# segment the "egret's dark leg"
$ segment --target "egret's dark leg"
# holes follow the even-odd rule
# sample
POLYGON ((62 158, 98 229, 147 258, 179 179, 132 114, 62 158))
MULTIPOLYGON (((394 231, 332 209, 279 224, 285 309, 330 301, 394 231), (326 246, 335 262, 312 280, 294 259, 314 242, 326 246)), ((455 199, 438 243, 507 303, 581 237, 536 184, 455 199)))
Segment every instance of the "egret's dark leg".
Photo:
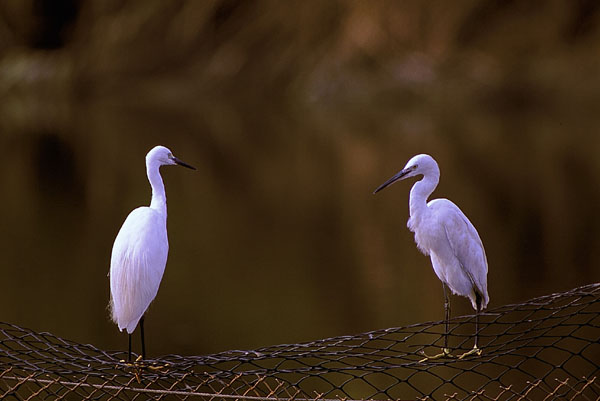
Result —
POLYGON ((139 323, 140 323, 141 338, 142 354, 142 359, 146 359, 145 345, 144 332, 144 316, 142 316, 139 323))
POLYGON ((131 362, 131 353, 132 345, 131 334, 128 333, 128 362, 131 362))
POLYGON ((478 348, 478 344, 479 328, 479 320, 480 306, 478 302, 476 313, 476 317, 475 336, 474 347, 477 348, 478 348))
POLYGON ((481 310, 481 305, 482 299, 481 295, 477 292, 475 292, 476 298, 476 308, 475 327, 475 331, 474 348, 469 351, 459 356, 459 359, 463 359, 464 357, 469 356, 474 354, 481 355, 482 351, 478 347, 479 325, 479 314, 481 310))
POLYGON ((478 345, 479 327, 479 314, 481 310, 482 297, 481 296, 477 291, 476 294, 476 307, 477 305, 476 314, 476 322, 475 337, 474 348, 478 349, 478 345))
POLYGON ((446 284, 442 282, 443 289, 444 295, 445 320, 445 333, 444 346, 444 350, 448 350, 448 338, 449 328, 450 308, 450 304, 448 295, 446 287, 446 284))
POLYGON ((444 297, 445 321, 444 346, 441 353, 432 356, 428 355, 423 351, 419 351, 425 358, 421 359, 420 362, 424 362, 428 360, 433 360, 441 358, 454 358, 455 356, 451 354, 450 350, 448 347, 449 320, 450 318, 450 305, 446 284, 442 282, 444 297))

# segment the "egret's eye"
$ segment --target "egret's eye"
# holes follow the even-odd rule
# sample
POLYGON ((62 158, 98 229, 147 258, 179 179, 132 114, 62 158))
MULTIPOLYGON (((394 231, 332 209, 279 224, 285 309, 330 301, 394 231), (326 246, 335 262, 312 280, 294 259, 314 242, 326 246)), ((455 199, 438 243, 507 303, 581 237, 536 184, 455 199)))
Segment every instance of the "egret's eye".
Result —
POLYGON ((418 164, 417 166, 416 164, 411 167, 412 170, 416 170, 418 168, 418 164))

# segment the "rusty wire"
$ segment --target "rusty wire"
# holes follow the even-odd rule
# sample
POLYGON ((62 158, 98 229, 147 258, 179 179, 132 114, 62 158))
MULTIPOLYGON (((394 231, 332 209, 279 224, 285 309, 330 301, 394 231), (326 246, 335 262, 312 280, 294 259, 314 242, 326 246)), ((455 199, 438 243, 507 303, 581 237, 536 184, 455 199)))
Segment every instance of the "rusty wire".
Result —
MULTIPOLYGON (((206 356, 187 356, 169 355, 133 365, 123 362, 125 353, 103 351, 91 345, 80 344, 45 333, 39 333, 6 323, 0 323, 0 398, 21 400, 48 399, 130 400, 139 399, 338 400, 342 399, 501 400, 600 400, 600 284, 592 284, 565 292, 541 297, 522 303, 495 308, 481 317, 479 338, 484 354, 463 360, 444 359, 421 362, 420 351, 443 344, 444 321, 432 322, 298 344, 279 345, 248 351, 235 350, 206 356)), ((455 353, 467 351, 472 345, 474 315, 451 319, 450 341, 455 353)))

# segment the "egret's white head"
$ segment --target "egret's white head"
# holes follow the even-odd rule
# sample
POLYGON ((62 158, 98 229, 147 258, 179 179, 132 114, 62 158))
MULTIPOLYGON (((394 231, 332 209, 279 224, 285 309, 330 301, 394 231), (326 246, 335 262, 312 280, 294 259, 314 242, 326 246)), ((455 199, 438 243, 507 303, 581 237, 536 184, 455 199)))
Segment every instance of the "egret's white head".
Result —
POLYGON ((430 175, 439 175, 439 168, 436 161, 430 156, 426 154, 420 154, 411 158, 407 163, 403 169, 380 186, 373 192, 376 193, 397 181, 412 177, 419 175, 429 176, 430 175))
POLYGON ((168 148, 159 145, 151 149, 146 156, 146 163, 148 166, 152 165, 156 165, 160 166, 165 165, 178 165, 189 168, 195 170, 195 168, 188 164, 176 158, 168 148))

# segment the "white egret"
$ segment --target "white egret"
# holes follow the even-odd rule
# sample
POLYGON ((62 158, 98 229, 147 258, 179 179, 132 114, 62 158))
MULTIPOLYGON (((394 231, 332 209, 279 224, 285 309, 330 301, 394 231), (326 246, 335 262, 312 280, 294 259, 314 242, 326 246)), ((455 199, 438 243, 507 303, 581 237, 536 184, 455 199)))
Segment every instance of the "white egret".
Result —
POLYGON ((448 347, 448 322, 450 314, 450 306, 446 285, 455 294, 469 298, 476 313, 475 345, 472 350, 460 356, 460 358, 474 354, 481 354, 478 344, 478 332, 479 314, 488 304, 487 278, 488 266, 484 247, 476 229, 465 215, 454 203, 447 199, 436 199, 426 202, 439 182, 440 171, 436 162, 431 156, 423 154, 412 157, 403 169, 380 186, 373 192, 376 193, 399 180, 419 175, 424 177, 415 183, 410 191, 408 228, 414 233, 417 246, 424 254, 430 256, 433 269, 442 283, 445 301, 445 341, 442 353, 431 357, 427 356, 425 360, 452 356, 448 347))
POLYGON ((169 149, 163 146, 156 146, 147 153, 146 158, 147 176, 152 189, 152 195, 150 207, 137 207, 129 214, 116 237, 112 250, 110 270, 110 281, 111 297, 110 306, 113 321, 117 324, 120 331, 127 330, 129 342, 128 357, 131 361, 131 336, 139 322, 141 334, 142 358, 145 359, 144 326, 144 315, 157 293, 165 269, 168 252, 168 243, 166 223, 167 215, 165 188, 158 168, 164 165, 179 165, 195 170, 195 168, 176 158, 169 149))

